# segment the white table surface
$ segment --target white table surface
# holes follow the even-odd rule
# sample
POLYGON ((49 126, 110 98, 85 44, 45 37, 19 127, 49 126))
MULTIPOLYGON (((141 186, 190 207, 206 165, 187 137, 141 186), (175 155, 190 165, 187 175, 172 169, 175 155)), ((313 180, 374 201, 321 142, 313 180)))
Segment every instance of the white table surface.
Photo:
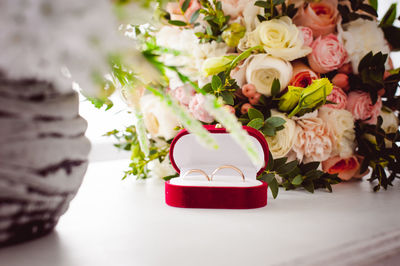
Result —
POLYGON ((334 185, 334 194, 318 190, 314 195, 304 191, 281 191, 277 200, 269 199, 268 206, 260 209, 242 210, 181 209, 167 206, 164 201, 164 185, 160 182, 136 182, 132 180, 120 181, 122 171, 128 165, 126 160, 91 163, 81 188, 66 214, 62 217, 54 232, 40 239, 14 246, 0 249, 0 266, 75 266, 162 265, 363 265, 400 265, 400 181, 388 191, 376 193, 371 192, 371 187, 367 181, 334 185))

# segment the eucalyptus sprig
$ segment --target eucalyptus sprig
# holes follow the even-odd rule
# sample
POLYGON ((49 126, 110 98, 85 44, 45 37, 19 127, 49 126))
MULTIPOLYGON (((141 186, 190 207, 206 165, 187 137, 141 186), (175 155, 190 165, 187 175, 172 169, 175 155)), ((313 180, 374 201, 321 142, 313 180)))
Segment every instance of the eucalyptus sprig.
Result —
POLYGON ((287 5, 284 0, 267 0, 263 1, 261 0, 255 2, 255 6, 259 7, 264 8, 264 15, 257 15, 258 18, 260 22, 264 21, 269 20, 283 16, 288 16, 291 18, 293 18, 297 12, 298 8, 296 8, 294 4, 291 4, 287 5))
POLYGON ((213 40, 218 42, 222 42, 222 35, 223 31, 229 27, 228 23, 231 17, 225 15, 222 9, 222 2, 215 0, 200 0, 200 5, 201 3, 202 8, 195 12, 192 17, 198 17, 200 13, 204 15, 203 20, 207 22, 206 31, 204 32, 197 32, 196 35, 201 41, 205 42, 209 42, 213 40))
POLYGON ((104 136, 114 137, 117 142, 114 146, 120 149, 131 152, 131 162, 129 165, 130 169, 125 171, 122 180, 130 176, 134 176, 138 179, 144 179, 148 178, 150 172, 148 168, 148 163, 154 160, 158 160, 161 162, 165 159, 168 154, 169 150, 169 145, 166 141, 164 147, 160 147, 154 140, 150 140, 150 151, 147 157, 141 148, 139 141, 137 132, 135 126, 132 125, 127 127, 121 131, 115 129, 106 133, 104 136))
POLYGON ((299 188, 303 188, 311 193, 316 189, 322 188, 326 189, 332 193, 332 189, 331 185, 340 183, 341 181, 337 176, 337 174, 329 174, 319 170, 318 169, 320 162, 312 162, 304 164, 300 163, 296 160, 287 162, 288 158, 286 157, 277 159, 273 159, 272 155, 270 152, 268 164, 263 174, 258 177, 258 179, 267 182, 274 198, 276 198, 279 192, 279 186, 283 187, 287 190, 291 190, 299 188))
POLYGON ((386 190, 396 178, 400 179, 400 148, 398 144, 400 140, 400 131, 398 130, 394 133, 387 134, 382 128, 383 119, 379 115, 377 125, 371 125, 360 122, 362 121, 357 121, 355 125, 356 139, 358 146, 356 153, 363 157, 363 162, 360 169, 360 173, 363 173, 367 171, 369 166, 372 170, 372 172, 368 181, 373 182, 378 180, 378 184, 374 186, 374 191, 379 191, 382 186, 386 190))

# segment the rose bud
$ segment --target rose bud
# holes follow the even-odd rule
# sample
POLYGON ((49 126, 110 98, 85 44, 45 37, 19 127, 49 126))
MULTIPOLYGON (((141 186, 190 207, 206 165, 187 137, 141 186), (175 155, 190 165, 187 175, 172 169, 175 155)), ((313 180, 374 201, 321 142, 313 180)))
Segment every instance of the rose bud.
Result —
POLYGON ((261 95, 260 93, 256 93, 251 97, 249 99, 250 104, 254 105, 257 104, 258 104, 259 100, 261 96, 261 95))
POLYGON ((345 91, 347 91, 349 88, 349 79, 347 75, 343 73, 339 73, 335 75, 332 80, 333 85, 339 87, 345 91))
POLYGON ((280 99, 278 106, 279 106, 279 110, 282 111, 286 112, 290 111, 294 108, 295 108, 298 103, 300 98, 301 92, 304 89, 300 87, 290 86, 289 85, 288 90, 280 99))
POLYGON ((242 87, 242 91, 243 95, 249 98, 253 97, 256 93, 257 93, 256 88, 253 84, 247 84, 242 87))
POLYGON ((247 103, 246 103, 244 104, 243 104, 241 108, 241 112, 242 114, 246 114, 250 108, 254 108, 253 107, 251 104, 247 103))

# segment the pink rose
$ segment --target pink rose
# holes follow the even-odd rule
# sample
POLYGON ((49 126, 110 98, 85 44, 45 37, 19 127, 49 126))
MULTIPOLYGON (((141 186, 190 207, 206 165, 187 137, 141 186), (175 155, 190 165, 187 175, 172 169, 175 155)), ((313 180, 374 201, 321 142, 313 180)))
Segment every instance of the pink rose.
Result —
POLYGON ((333 86, 332 92, 327 96, 327 100, 333 102, 337 104, 327 104, 324 106, 336 109, 345 109, 347 104, 347 96, 345 92, 340 88, 336 86, 333 86))
POLYGON ((343 73, 339 73, 335 75, 332 80, 332 84, 336 86, 341 88, 346 91, 350 88, 349 83, 349 79, 348 75, 347 75, 343 73))
POLYGON ((302 35, 304 41, 304 45, 312 47, 311 46, 311 45, 314 39, 313 36, 313 32, 311 28, 307 27, 299 26, 301 27, 298 27, 302 35))
POLYGON ((189 104, 189 109, 193 116, 197 119, 205 123, 210 123, 214 121, 214 119, 204 108, 205 99, 204 95, 200 94, 195 94, 197 95, 194 95, 189 104))
POLYGON ((330 174, 338 174, 338 177, 343 180, 350 180, 351 178, 356 176, 359 170, 360 166, 359 162, 356 156, 352 155, 354 156, 352 156, 348 158, 341 158, 338 156, 332 157, 322 162, 322 167, 324 172, 326 172, 330 174))
POLYGON ((297 160, 307 163, 313 161, 322 161, 327 160, 330 156, 334 147, 334 142, 335 140, 333 134, 329 129, 325 122, 320 118, 316 116, 317 112, 313 112, 305 115, 299 118, 295 118, 299 129, 299 133, 292 149, 296 154, 297 160))
POLYGON ((318 37, 312 44, 311 48, 313 49, 312 53, 307 56, 309 64, 314 71, 321 73, 326 73, 339 68, 346 62, 347 58, 347 53, 342 43, 338 40, 337 36, 333 34, 330 34, 324 37, 318 37))
POLYGON ((185 85, 185 86, 178 87, 170 92, 173 97, 179 101, 182 105, 187 106, 189 105, 191 99, 195 93, 194 89, 189 85, 185 85))
POLYGON ((381 112, 382 102, 379 95, 377 101, 373 106, 370 96, 367 92, 357 91, 353 91, 348 94, 347 103, 346 109, 351 112, 356 120, 366 120, 365 123, 372 124, 377 124, 377 118, 381 112))
POLYGON ((311 28, 313 32, 313 37, 323 36, 334 32, 335 31, 339 13, 337 9, 338 1, 336 0, 322 0, 321 2, 315 3, 310 3, 300 7, 296 15, 293 19, 294 23, 299 26, 303 26, 311 28))
POLYGON ((177 20, 189 22, 191 18, 195 11, 196 11, 201 8, 201 6, 198 0, 191 0, 187 9, 183 14, 181 7, 185 0, 180 0, 179 3, 173 2, 168 2, 166 7, 166 11, 171 14, 171 20, 177 20))

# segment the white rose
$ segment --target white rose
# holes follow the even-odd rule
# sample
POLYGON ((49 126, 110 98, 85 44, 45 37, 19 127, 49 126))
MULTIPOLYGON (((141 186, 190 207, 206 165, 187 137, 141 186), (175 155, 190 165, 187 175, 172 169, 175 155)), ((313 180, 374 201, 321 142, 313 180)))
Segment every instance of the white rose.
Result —
POLYGON ((293 70, 292 65, 288 62, 279 58, 272 57, 265 54, 258 54, 248 58, 242 67, 246 67, 245 76, 247 83, 253 84, 258 92, 266 96, 271 96, 271 89, 274 79, 279 79, 281 87, 280 90, 286 88, 289 83, 292 76, 293 70))
POLYGON ((250 1, 246 0, 221 0, 222 5, 222 9, 225 15, 228 15, 232 18, 230 19, 234 19, 242 15, 242 13, 245 7, 248 3, 250 1))
POLYGON ((355 147, 355 140, 354 119, 353 115, 349 111, 342 109, 336 109, 328 107, 321 107, 318 112, 318 116, 324 121, 331 132, 333 132, 334 140, 334 145, 332 153, 332 157, 338 155, 342 158, 347 158, 353 155, 355 147))
MULTIPOLYGON (((374 54, 380 52, 384 54, 389 54, 390 50, 384 37, 384 33, 378 26, 377 21, 371 21, 362 19, 358 19, 344 25, 340 28, 340 22, 338 25, 339 39, 341 39, 347 52, 352 64, 353 72, 357 74, 358 72, 358 67, 359 63, 363 57, 367 54, 372 51, 374 54)), ((385 63, 388 64, 388 61, 385 63)))
POLYGON ((395 114, 391 111, 386 109, 382 109, 380 115, 382 118, 383 119, 382 128, 387 134, 394 133, 398 130, 399 126, 399 121, 395 114))
POLYGON ((168 140, 174 137, 178 132, 174 129, 180 124, 176 118, 163 102, 162 103, 158 97, 151 94, 143 96, 140 100, 140 107, 143 114, 144 122, 147 130, 148 130, 152 137, 162 137, 168 140))
POLYGON ((271 112, 271 116, 283 118, 286 122, 284 125, 284 129, 277 131, 275 136, 271 137, 266 136, 267 142, 272 155, 275 158, 281 158, 286 156, 292 148, 297 137, 298 129, 295 122, 287 117, 285 114, 272 110, 271 112))
POLYGON ((265 52, 275 57, 278 57, 290 61, 303 57, 312 52, 311 48, 305 45, 302 35, 299 29, 294 25, 289 17, 282 17, 278 19, 274 19, 260 23, 253 32, 247 33, 245 37, 241 41, 239 45, 239 49, 247 49, 247 48, 259 45, 263 46, 265 52))

